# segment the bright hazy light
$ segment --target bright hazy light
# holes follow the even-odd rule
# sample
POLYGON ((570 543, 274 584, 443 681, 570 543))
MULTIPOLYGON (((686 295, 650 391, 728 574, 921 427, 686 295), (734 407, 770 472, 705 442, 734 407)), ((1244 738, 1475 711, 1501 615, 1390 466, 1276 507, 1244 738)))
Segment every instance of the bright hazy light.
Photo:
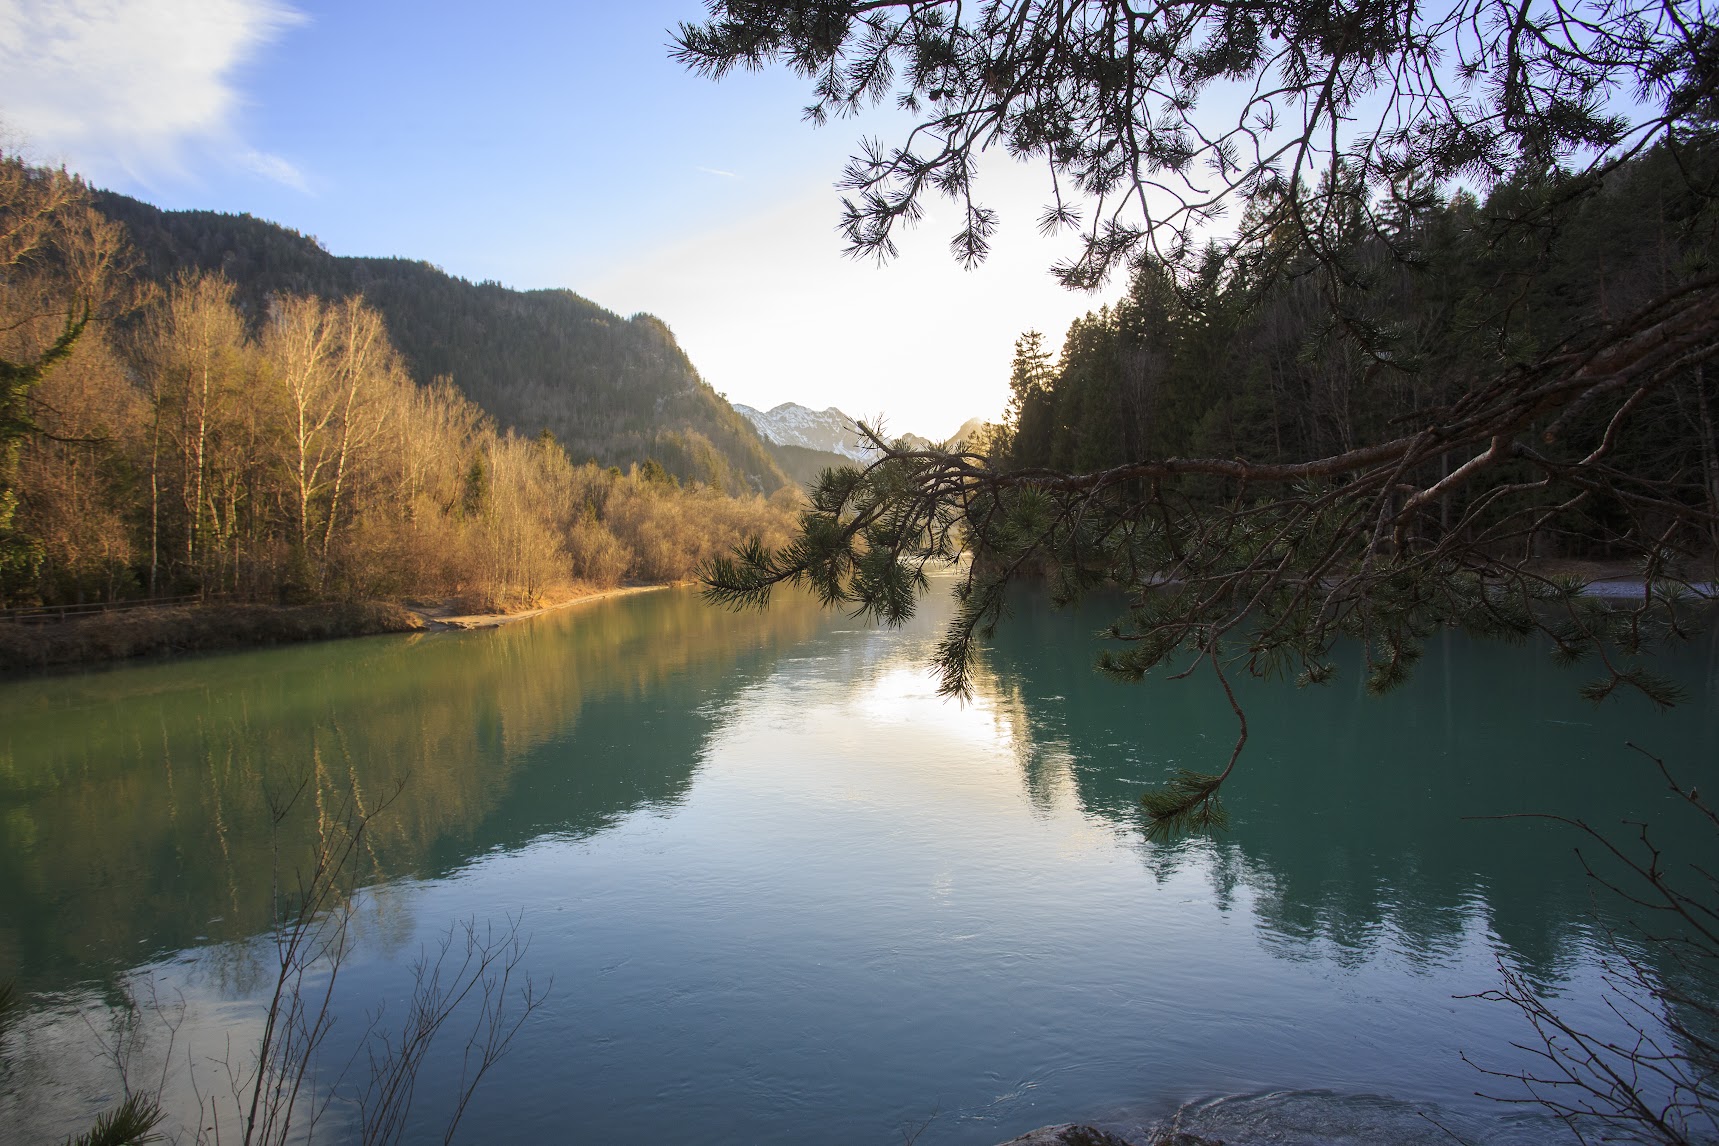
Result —
POLYGON ((853 417, 886 416, 889 430, 942 438, 973 416, 996 420, 1004 409, 1014 340, 1027 329, 1038 329, 1054 351, 1070 322, 1115 294, 1114 288, 1095 296, 1063 289, 1049 273, 1050 265, 1073 248, 1067 236, 1045 240, 1034 227, 1039 208, 1037 171, 1006 162, 987 164, 979 185, 981 200, 999 210, 1003 219, 990 256, 977 270, 964 271, 947 250, 958 216, 948 201, 931 201, 925 221, 900 237, 901 256, 884 265, 845 258, 837 228, 839 196, 823 185, 724 227, 675 239, 612 266, 585 289, 588 297, 622 313, 648 311, 667 321, 705 379, 732 400, 763 409, 791 400, 816 409, 834 405, 853 417))

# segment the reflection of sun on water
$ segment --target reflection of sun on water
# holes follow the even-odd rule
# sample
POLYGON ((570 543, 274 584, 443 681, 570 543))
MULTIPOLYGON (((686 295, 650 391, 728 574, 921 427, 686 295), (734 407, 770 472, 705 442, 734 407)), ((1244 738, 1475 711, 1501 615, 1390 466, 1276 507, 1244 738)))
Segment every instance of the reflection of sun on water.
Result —
POLYGON ((852 700, 849 707, 870 720, 892 724, 910 723, 926 732, 960 739, 972 745, 1011 750, 1018 732, 1011 714, 995 706, 993 698, 975 689, 973 696, 965 701, 938 695, 935 673, 928 667, 905 662, 884 668, 852 700))
POLYGON ((896 778, 914 791, 916 799, 956 800, 970 811, 1016 809, 1023 797, 1037 820, 1060 819, 1064 849, 1078 852, 1115 842, 1111 829, 1082 815, 1067 744, 1037 742, 1024 696, 982 665, 974 667, 971 695, 965 700, 939 695, 937 673, 921 658, 906 657, 881 667, 828 716, 830 721, 862 726, 882 758, 906 763, 896 778))

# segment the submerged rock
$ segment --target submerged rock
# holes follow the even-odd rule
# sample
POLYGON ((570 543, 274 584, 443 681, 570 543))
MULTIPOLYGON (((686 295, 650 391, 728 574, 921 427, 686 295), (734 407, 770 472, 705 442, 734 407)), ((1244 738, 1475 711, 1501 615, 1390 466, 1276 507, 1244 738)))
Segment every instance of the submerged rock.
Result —
MULTIPOLYGON (((1077 1124, 1065 1124, 1040 1128, 1002 1144, 999 1146, 1141 1146, 1135 1142, 1111 1132, 1087 1125, 1077 1124)), ((1182 1131, 1171 1131, 1150 1138, 1143 1146, 1224 1146, 1223 1142, 1182 1131)))
POLYGON ((1076 1124, 1065 1124, 1040 1128, 1002 1144, 1000 1146, 1136 1146, 1127 1140, 1109 1132, 1091 1126, 1076 1124))

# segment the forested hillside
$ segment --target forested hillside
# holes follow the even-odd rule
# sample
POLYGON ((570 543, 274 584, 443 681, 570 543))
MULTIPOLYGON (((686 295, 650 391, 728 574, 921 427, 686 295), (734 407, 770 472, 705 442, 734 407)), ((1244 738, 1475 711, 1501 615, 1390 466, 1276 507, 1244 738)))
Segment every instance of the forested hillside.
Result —
POLYGON ((254 217, 199 211, 165 211, 119 194, 96 192, 91 199, 97 211, 125 227, 144 277, 163 286, 185 269, 221 273, 234 284, 240 310, 255 319, 275 295, 313 295, 332 300, 360 296, 380 314, 409 371, 423 385, 443 375, 505 428, 532 436, 547 428, 575 459, 622 466, 655 457, 671 475, 741 493, 770 493, 787 483, 753 428, 702 380, 664 322, 646 314, 624 319, 567 290, 515 291, 490 282, 472 284, 420 260, 332 256, 313 239, 254 217))
POLYGON ((77 178, 0 155, 0 604, 69 603, 188 594, 284 604, 350 598, 459 597, 475 606, 508 608, 626 579, 662 581, 688 577, 701 562, 755 536, 786 537, 794 493, 769 502, 757 489, 784 481, 771 464, 733 464, 697 422, 745 456, 762 444, 700 380, 656 319, 621 320, 568 293, 529 295, 462 283, 418 263, 332 259, 310 241, 248 218, 167 215, 108 195, 97 200, 77 178), (506 411, 501 419, 448 380, 466 368, 466 384, 506 411), (420 356, 415 362, 396 347, 396 328, 420 356), (478 370, 492 352, 508 369, 478 370), (593 454, 628 462, 624 468, 586 460, 593 454))
POLYGON ((825 471, 855 464, 854 460, 840 454, 793 445, 769 442, 769 449, 775 461, 792 480, 802 486, 809 488, 817 483, 825 471))
MULTIPOLYGON (((1009 416, 984 445, 1003 468, 1093 471, 1145 459, 1242 458, 1265 464, 1328 456, 1389 439, 1419 411, 1444 407, 1514 363, 1533 362, 1584 331, 1617 321, 1669 289, 1715 273, 1719 220, 1690 181, 1712 178, 1714 156, 1701 150, 1660 148, 1616 170, 1556 227, 1525 225, 1503 236, 1475 225, 1476 217, 1517 192, 1504 185, 1485 206, 1463 193, 1446 200, 1407 192, 1394 204, 1395 232, 1388 241, 1418 256, 1406 261, 1377 238, 1356 242, 1352 293, 1337 310, 1307 251, 1289 245, 1252 264, 1212 258, 1191 288, 1178 284, 1156 263, 1138 265, 1125 298, 1072 324, 1057 355, 1037 331, 1017 341, 1009 416), (1333 319, 1336 312, 1366 324, 1364 340, 1333 319)), ((1719 511, 1719 380, 1696 365, 1650 395, 1607 435, 1605 406, 1574 410, 1553 432, 1575 440, 1605 436, 1614 466, 1646 485, 1681 488, 1719 511)), ((1618 498, 1596 496, 1541 523, 1526 540, 1536 554, 1604 557, 1632 526, 1618 498)), ((1213 481, 1212 496, 1233 497, 1236 491, 1213 481)), ((1460 499, 1444 507, 1447 520, 1465 509, 1460 499)), ((1446 457, 1445 472, 1464 459, 1446 457)))

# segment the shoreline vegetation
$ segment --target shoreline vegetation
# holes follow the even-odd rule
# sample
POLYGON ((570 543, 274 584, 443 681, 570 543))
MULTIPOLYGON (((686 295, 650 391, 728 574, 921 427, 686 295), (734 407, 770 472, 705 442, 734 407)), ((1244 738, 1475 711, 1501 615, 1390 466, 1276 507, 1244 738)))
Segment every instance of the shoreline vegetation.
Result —
MULTIPOLYGON (((291 605, 230 602, 194 603, 103 612, 52 623, 0 623, 0 681, 40 672, 315 641, 377 635, 490 629, 578 606, 685 584, 683 579, 605 586, 573 586, 539 599, 535 604, 509 608, 464 597, 342 601, 291 605)), ((1647 585, 1638 572, 1618 563, 1547 560, 1538 571, 1545 575, 1575 575, 1586 580, 1585 594, 1613 601, 1642 596, 1647 585)), ((1702 595, 1719 598, 1719 585, 1708 585, 1702 595)))
MULTIPOLYGON (((212 250, 247 251, 263 261, 210 270, 194 262, 143 258, 162 253, 100 210, 79 178, 0 154, 0 379, 0 610, 95 613, 87 618, 18 626, 0 612, 0 672, 423 628, 479 627, 614 588, 687 581, 707 562, 750 542, 787 545, 804 496, 781 475, 685 464, 684 454, 632 432, 626 419, 543 358, 532 368, 565 417, 529 423, 517 409, 507 421, 476 399, 507 365, 499 356, 470 355, 460 377, 433 369, 442 360, 401 351, 394 325, 412 334, 401 299, 388 314, 361 294, 268 275, 272 248, 250 233, 211 232, 212 250)), ((585 364, 617 387, 667 378, 684 398, 722 404, 655 320, 640 321, 653 332, 633 358, 598 355, 585 364)), ((651 400, 664 420, 680 407, 651 400)), ((591 349, 569 343, 564 358, 591 349)))
POLYGON ((294 605, 233 602, 169 605, 92 614, 54 623, 0 623, 0 679, 17 678, 38 672, 96 666, 132 660, 155 659, 361 636, 495 628, 579 605, 671 587, 676 581, 571 589, 530 607, 501 611, 479 607, 461 598, 324 602, 294 605))

